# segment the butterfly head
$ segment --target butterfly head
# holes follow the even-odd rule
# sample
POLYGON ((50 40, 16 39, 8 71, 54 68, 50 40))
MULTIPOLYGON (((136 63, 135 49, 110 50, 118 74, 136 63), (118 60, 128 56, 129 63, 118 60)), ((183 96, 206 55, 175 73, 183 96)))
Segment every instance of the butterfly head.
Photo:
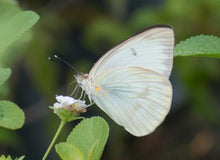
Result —
POLYGON ((79 74, 75 75, 74 76, 79 86, 85 91, 88 96, 91 103, 92 103, 92 95, 94 95, 95 90, 93 86, 91 84, 91 80, 89 80, 89 76, 88 74, 78 73, 79 74))
POLYGON ((83 87, 85 83, 85 82, 88 78, 88 74, 78 73, 79 74, 75 75, 74 76, 79 86, 83 88, 84 89, 83 87))
POLYGON ((75 75, 74 76, 78 84, 82 84, 84 80, 88 78, 88 74, 78 73, 79 74, 75 75))

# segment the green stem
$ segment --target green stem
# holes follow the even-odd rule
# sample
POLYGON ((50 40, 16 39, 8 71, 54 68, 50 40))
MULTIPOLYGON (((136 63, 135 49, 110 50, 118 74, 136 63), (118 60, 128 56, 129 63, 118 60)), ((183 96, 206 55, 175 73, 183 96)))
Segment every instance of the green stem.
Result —
POLYGON ((48 148, 43 158, 41 159, 44 160, 46 159, 48 155, 56 140, 62 129, 66 122, 66 121, 61 120, 59 127, 57 130, 56 134, 55 135, 48 148))

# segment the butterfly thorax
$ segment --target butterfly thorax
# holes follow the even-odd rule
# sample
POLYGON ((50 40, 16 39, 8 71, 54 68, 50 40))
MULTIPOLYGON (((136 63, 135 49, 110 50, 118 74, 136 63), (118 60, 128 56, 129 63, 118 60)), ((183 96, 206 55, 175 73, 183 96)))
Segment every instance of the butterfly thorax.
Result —
POLYGON ((92 81, 93 80, 89 79, 89 75, 87 74, 80 73, 76 75, 74 75, 74 76, 79 86, 85 91, 89 98, 89 99, 91 103, 92 98, 94 95, 95 91, 95 87, 92 83, 92 81))

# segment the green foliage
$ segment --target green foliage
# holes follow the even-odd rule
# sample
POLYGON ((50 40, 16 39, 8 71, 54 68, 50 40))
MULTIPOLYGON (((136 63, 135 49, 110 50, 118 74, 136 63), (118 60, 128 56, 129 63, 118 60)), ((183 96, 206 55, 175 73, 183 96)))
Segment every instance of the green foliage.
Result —
MULTIPOLYGON (((3 13, 0 16, 0 56, 2 56, 2 52, 10 45, 20 36, 29 29, 36 23, 39 18, 39 17, 35 12, 29 11, 17 12, 19 11, 17 9, 15 13, 15 8, 13 4, 13 7, 12 7, 6 3, 3 3, 1 7, 4 7, 3 13)), ((11 4, 10 0, 9 3, 11 4)))
POLYGON ((1 155, 0 160, 12 160, 12 159, 10 155, 6 158, 4 155, 1 155))
POLYGON ((220 58, 220 38, 215 36, 209 35, 197 35, 199 36, 192 37, 181 42, 175 46, 175 56, 204 56, 220 58))
POLYGON ((96 159, 100 159, 102 151, 103 151, 105 143, 106 143, 108 135, 109 129, 108 124, 100 117, 94 117, 92 118, 83 120, 80 124, 75 127, 72 133, 68 136, 67 141, 68 142, 72 144, 77 146, 83 153, 85 156, 86 157, 91 160, 96 159))
MULTIPOLYGON (((102 153, 106 142, 108 137, 109 128, 107 122, 106 124, 105 120, 100 117, 93 117, 91 118, 85 119, 82 121, 76 126, 68 137, 66 142, 64 143, 67 143, 68 149, 61 149, 64 150, 68 150, 71 146, 72 148, 76 147, 79 151, 83 153, 83 156, 85 160, 96 160, 100 159, 102 153)), ((61 147, 57 145, 56 144, 56 149, 59 154, 59 155, 64 154, 59 148, 61 147)), ((66 146, 62 143, 61 143, 64 148, 66 146)), ((62 159, 65 160, 69 160, 67 159, 62 159)))
POLYGON ((21 157, 14 159, 17 160, 22 160, 26 157, 25 156, 21 156, 21 157))
POLYGON ((110 19, 109 19, 99 18, 96 23, 92 23, 89 27, 86 28, 83 37, 84 35, 84 44, 89 48, 92 50, 96 50, 101 47, 100 46, 100 45, 105 47, 109 49, 112 45, 112 44, 108 42, 114 42, 114 46, 115 45, 121 41, 122 37, 128 37, 129 35, 129 31, 127 27, 114 22, 110 19))
MULTIPOLYGON (((0 0, 0 17, 1 21, 3 21, 7 20, 8 18, 10 19, 14 15, 20 12, 21 12, 21 10, 18 6, 16 2, 15 4, 15 1, 9 0, 0 0)), ((1 23, 3 22, 0 22, 0 24, 1 23)))
POLYGON ((83 160, 84 158, 82 152, 76 147, 74 145, 67 142, 63 142, 57 145, 56 146, 56 150, 59 155, 62 158, 60 159, 67 160, 83 160))
MULTIPOLYGON (((13 160, 10 155, 7 157, 6 157, 3 155, 1 155, 0 160, 13 160)), ((24 156, 22 156, 18 158, 15 158, 15 160, 22 160, 26 157, 24 156)))
MULTIPOLYGON (((130 13, 124 17, 122 17, 124 15, 119 15, 117 14, 117 18, 112 18, 112 15, 101 15, 93 19, 91 23, 86 24, 86 28, 82 31, 85 32, 84 36, 82 37, 85 43, 89 49, 94 51, 96 48, 96 52, 100 51, 100 48, 108 49, 106 45, 102 45, 103 41, 109 44, 110 47, 115 46, 114 42, 119 42, 123 40, 127 37, 154 24, 170 24, 175 30, 176 37, 176 41, 183 39, 193 34, 199 34, 203 33, 214 34, 219 32, 219 23, 220 11, 219 9, 220 5, 219 1, 215 1, 199 0, 194 1, 186 0, 182 1, 170 0, 165 0, 162 4, 158 5, 144 5, 137 8, 131 12, 127 10, 130 13), (123 18, 118 21, 118 17, 123 18), (187 6, 183 10, 183 6, 187 6), (101 30, 105 30, 104 34, 101 30)), ((123 5, 123 9, 117 6, 112 5, 110 10, 114 11, 112 14, 119 13, 127 7, 123 5)))
POLYGON ((183 82, 184 90, 185 88, 187 93, 186 95, 188 96, 190 105, 190 109, 198 116, 203 119, 204 119, 209 122, 216 123, 220 122, 220 119, 218 109, 219 105, 217 101, 214 98, 219 96, 215 93, 215 90, 209 89, 215 84, 216 78, 220 77, 219 70, 219 59, 213 58, 198 57, 196 56, 194 57, 190 56, 178 57, 180 56, 176 57, 174 62, 175 64, 175 68, 174 68, 178 74, 180 80, 178 80, 183 82))
POLYGON ((11 73, 11 70, 8 68, 0 68, 0 86, 8 79, 11 73))
POLYGON ((0 101, 0 126, 11 129, 16 129, 21 128, 24 123, 24 119, 25 119, 23 111, 15 104, 11 102, 7 101, 0 101))
POLYGON ((23 12, 15 1, 11 0, 0 0, 0 47, 1 45, 0 52, 0 62, 4 64, 4 65, 15 60, 16 57, 20 56, 20 53, 24 53, 25 52, 20 50, 27 46, 25 42, 29 42, 31 38, 31 34, 30 32, 26 32, 35 22, 39 17, 34 12, 26 11, 28 12, 23 12), (10 45, 12 46, 8 48, 9 44, 10 45), (24 31, 27 34, 24 34, 23 35, 24 31))
MULTIPOLYGON (((11 129, 17 129, 21 127, 24 123, 24 114, 22 110, 15 104, 11 102, 7 101, 0 101, 0 126, 11 129)), ((11 73, 11 70, 8 68, 5 69, 1 68, 0 69, 0 85, 2 85, 9 77, 11 73)))
MULTIPOLYGON (((31 72, 29 72, 32 81, 35 86, 38 90, 38 92, 43 93, 45 97, 49 98, 53 99, 53 97, 51 98, 51 94, 57 92, 58 81, 62 78, 57 76, 59 73, 58 69, 60 66, 48 60, 48 56, 49 57, 53 54, 59 54, 54 51, 55 50, 60 50, 62 54, 64 52, 66 52, 62 50, 67 47, 59 48, 61 44, 66 42, 65 40, 60 38, 56 37, 57 34, 64 34, 66 30, 62 29, 63 22, 57 22, 57 18, 55 14, 50 15, 48 12, 45 16, 42 12, 40 22, 37 26, 32 32, 32 38, 25 51, 27 54, 25 55, 28 60, 26 63, 28 64, 31 69, 31 72)), ((66 77, 62 77, 63 80, 66 77)))
POLYGON ((39 18, 37 14, 31 11, 25 11, 15 15, 10 19, 4 20, 6 21, 1 21, 0 30, 0 53, 2 52, 11 44, 20 36, 26 31, 32 27, 32 25, 36 23, 38 19, 39 18))
POLYGON ((7 146, 8 148, 12 148, 13 150, 20 149, 21 145, 21 144, 23 140, 20 134, 19 134, 13 130, 10 130, 6 128, 0 127, 0 144, 4 146, 7 146))
MULTIPOLYGON (((21 11, 21 10, 17 5, 17 4, 12 1, 4 0, 0 0, 0 61, 3 61, 3 55, 6 54, 5 50, 19 37, 36 23, 39 18, 39 16, 35 13, 31 11, 21 11)), ((0 101, 0 126, 11 129, 16 129, 21 128, 24 123, 24 114, 22 110, 15 104, 11 102, 7 101, 0 101)), ((8 68, 4 69, 0 67, 0 85, 2 85, 9 77, 12 71, 8 68)))

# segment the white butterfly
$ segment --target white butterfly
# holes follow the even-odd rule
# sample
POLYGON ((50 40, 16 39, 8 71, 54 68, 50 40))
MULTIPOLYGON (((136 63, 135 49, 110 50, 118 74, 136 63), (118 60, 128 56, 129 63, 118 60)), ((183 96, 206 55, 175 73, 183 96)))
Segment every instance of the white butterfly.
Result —
POLYGON ((172 87, 168 79, 171 73, 173 62, 174 38, 174 33, 172 27, 165 25, 156 25, 158 26, 153 26, 147 29, 143 32, 133 36, 122 42, 102 56, 97 62, 88 74, 77 74, 75 77, 81 88, 85 91, 89 98, 90 102, 94 102, 118 124, 124 127, 127 131, 136 136, 144 136, 154 131, 157 126, 162 122, 169 111, 172 98, 172 87))

